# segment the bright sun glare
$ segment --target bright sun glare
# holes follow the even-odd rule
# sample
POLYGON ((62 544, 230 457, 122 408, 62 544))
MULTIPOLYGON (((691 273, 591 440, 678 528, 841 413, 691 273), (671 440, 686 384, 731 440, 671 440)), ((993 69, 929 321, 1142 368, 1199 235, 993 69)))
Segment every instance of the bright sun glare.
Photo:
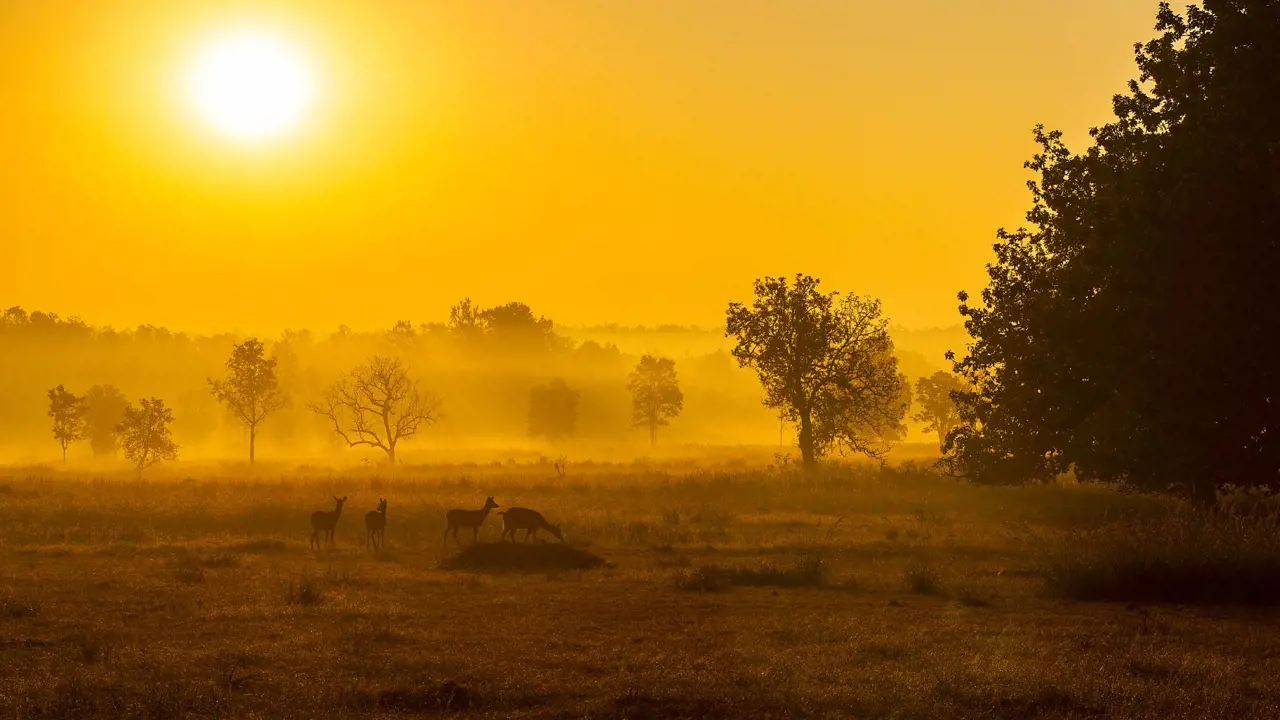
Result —
POLYGON ((220 133, 239 141, 258 142, 279 136, 297 126, 307 114, 315 95, 315 79, 303 50, 284 37, 259 30, 243 30, 217 37, 197 51, 186 79, 188 100, 195 114, 205 123, 220 133))

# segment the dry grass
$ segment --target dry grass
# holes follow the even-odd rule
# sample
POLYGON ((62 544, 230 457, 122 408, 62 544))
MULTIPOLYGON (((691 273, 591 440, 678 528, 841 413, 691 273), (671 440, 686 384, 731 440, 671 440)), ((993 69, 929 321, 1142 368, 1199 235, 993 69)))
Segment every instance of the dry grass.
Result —
POLYGON ((440 568, 449 570, 538 572, 593 569, 606 565, 606 561, 593 553, 561 543, 537 544, 525 544, 508 542, 474 544, 463 547, 457 554, 446 558, 440 564, 440 568))
MULTIPOLYGON (((1271 681, 1280 669, 1276 612, 1264 607, 1131 606, 1127 603, 1074 603, 1045 596, 1056 567, 1099 567, 1132 527, 1153 527, 1151 541, 1205 547, 1169 502, 1091 487, 975 488, 911 469, 844 468, 809 479, 783 471, 647 466, 574 468, 562 479, 532 469, 415 469, 396 476, 279 474, 261 479, 217 475, 144 483, 10 472, 0 515, 0 717, 363 717, 448 714, 484 718, 625 717, 1148 718, 1275 718, 1280 696, 1271 681), (532 506, 563 527, 570 546, 605 559, 610 567, 509 572, 441 569, 444 508, 478 506, 491 493, 504 505, 532 506), (334 494, 351 496, 333 552, 307 551, 308 516, 334 494), (372 554, 360 544, 361 516, 381 496, 391 496, 387 553, 372 554), (912 592, 906 577, 928 567, 936 594, 912 592)), ((1244 557, 1265 558, 1267 545, 1244 529, 1234 535, 1214 525, 1216 552, 1248 550, 1244 557)), ((493 518, 480 535, 494 546, 499 527, 493 518)))
POLYGON ((1043 569, 1047 589, 1056 596, 1073 599, 1181 603, 1280 604, 1280 517, 1273 512, 1234 513, 1228 510, 1201 512, 1185 508, 1159 520, 1137 519, 1097 528, 1054 535, 1043 541, 1043 569))

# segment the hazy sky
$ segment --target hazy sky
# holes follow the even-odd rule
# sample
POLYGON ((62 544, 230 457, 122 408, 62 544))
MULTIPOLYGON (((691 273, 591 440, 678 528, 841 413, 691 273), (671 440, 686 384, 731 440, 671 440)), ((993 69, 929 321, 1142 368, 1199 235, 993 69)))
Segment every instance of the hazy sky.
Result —
POLYGON ((1020 222, 1029 202, 1021 163, 1034 151, 1029 132, 1036 121, 1063 128, 1076 143, 1109 115, 1110 99, 1134 73, 1131 44, 1152 36, 1155 0, 843 0, 586 0, 261 2, 4 0, 0 16, 0 306, 18 305, 123 326, 147 322, 192 330, 381 327, 400 319, 443 320, 450 304, 466 294, 485 305, 520 299, 561 323, 719 323, 728 300, 745 298, 755 276, 806 271, 831 288, 880 296, 893 320, 914 327, 955 323, 955 291, 980 289, 996 227, 1020 222), (185 102, 183 83, 196 48, 229 30, 248 26, 287 36, 304 48, 318 80, 318 102, 298 131, 256 147, 229 142, 195 120, 185 102))

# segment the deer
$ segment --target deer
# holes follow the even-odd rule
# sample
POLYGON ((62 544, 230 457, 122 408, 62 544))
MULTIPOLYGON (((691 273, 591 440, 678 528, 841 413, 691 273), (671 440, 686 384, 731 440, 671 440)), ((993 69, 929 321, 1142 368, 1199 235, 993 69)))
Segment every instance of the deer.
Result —
POLYGON ((448 537, 451 531, 456 542, 460 548, 462 546, 458 538, 458 530, 465 527, 470 527, 473 531, 473 544, 478 542, 478 530, 488 515, 491 509, 495 509, 499 507, 492 496, 488 496, 483 508, 479 510, 450 509, 446 514, 447 525, 444 535, 444 542, 446 546, 448 537))
POLYGON ((563 538, 559 526, 548 523, 542 515, 536 511, 520 507, 512 507, 498 514, 503 517, 503 526, 502 539, 505 540, 509 533, 512 543, 516 540, 516 531, 522 529, 526 532, 523 542, 528 542, 531 536, 536 537, 536 533, 543 528, 563 543, 563 538))
POLYGON ((347 499, 346 495, 340 499, 335 496, 334 498, 336 505, 334 511, 315 511, 311 517, 311 523, 313 530, 310 541, 310 546, 315 547, 318 551, 322 548, 321 533, 328 539, 330 548, 334 547, 334 534, 343 506, 347 499))
POLYGON ((370 511, 365 515, 365 519, 367 538, 367 545, 375 551, 385 546, 385 533, 387 502, 386 498, 380 498, 380 502, 376 510, 370 511))

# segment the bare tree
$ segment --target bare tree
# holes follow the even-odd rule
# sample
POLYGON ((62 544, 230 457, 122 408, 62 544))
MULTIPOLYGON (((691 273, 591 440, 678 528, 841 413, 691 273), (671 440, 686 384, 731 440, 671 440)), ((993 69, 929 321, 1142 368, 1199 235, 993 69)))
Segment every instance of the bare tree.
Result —
POLYGON ((409 377, 407 368, 398 359, 375 355, 328 389, 320 402, 309 404, 314 412, 329 419, 336 434, 351 447, 363 445, 383 449, 390 463, 395 464, 397 443, 415 435, 422 425, 435 423, 439 418, 440 399, 429 393, 423 393, 409 377))
POLYGON ((265 358, 263 342, 255 338, 251 338, 235 345, 226 364, 229 376, 226 380, 208 380, 212 392, 249 432, 249 463, 254 463, 257 428, 266 417, 284 406, 287 398, 278 386, 275 357, 265 358))

